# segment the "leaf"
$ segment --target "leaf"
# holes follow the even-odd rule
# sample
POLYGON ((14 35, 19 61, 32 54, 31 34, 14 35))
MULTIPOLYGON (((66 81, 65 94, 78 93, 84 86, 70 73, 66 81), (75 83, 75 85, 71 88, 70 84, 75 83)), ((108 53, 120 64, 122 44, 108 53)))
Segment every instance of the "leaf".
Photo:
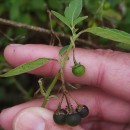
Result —
POLYGON ((82 0, 72 0, 69 5, 68 8, 67 6, 64 13, 66 18, 70 21, 71 25, 71 26, 75 26, 73 24, 75 19, 79 16, 82 10, 82 0))
POLYGON ((65 54, 69 46, 69 45, 62 47, 59 52, 59 55, 62 56, 65 54))
POLYGON ((126 32, 115 29, 104 28, 98 27, 91 27, 93 28, 89 28, 83 31, 84 32, 89 32, 98 36, 112 40, 118 42, 128 44, 130 44, 130 34, 126 33, 126 32))
POLYGON ((75 18, 73 25, 74 23, 74 26, 84 20, 88 18, 88 16, 84 16, 82 17, 78 17, 76 20, 75 18))
POLYGON ((29 62, 23 64, 13 69, 12 69, 9 71, 1 75, 0 76, 1 77, 8 77, 18 75, 23 73, 28 72, 37 68, 41 66, 42 66, 48 62, 49 62, 50 59, 44 58, 39 58, 39 59, 29 62))
POLYGON ((67 18, 57 12, 53 11, 51 11, 55 16, 65 24, 70 28, 70 24, 67 18))
POLYGON ((116 10, 110 9, 106 9, 108 10, 103 10, 102 13, 103 17, 109 20, 110 21, 114 22, 115 21, 120 21, 122 19, 122 15, 118 12, 114 11, 116 10))
POLYGON ((121 48, 121 49, 130 51, 130 44, 129 44, 120 43, 116 45, 116 47, 121 48))
POLYGON ((109 9, 107 10, 103 10, 102 15, 103 13, 104 17, 115 18, 113 19, 121 20, 122 18, 121 14, 120 13, 115 11, 116 10, 109 9))

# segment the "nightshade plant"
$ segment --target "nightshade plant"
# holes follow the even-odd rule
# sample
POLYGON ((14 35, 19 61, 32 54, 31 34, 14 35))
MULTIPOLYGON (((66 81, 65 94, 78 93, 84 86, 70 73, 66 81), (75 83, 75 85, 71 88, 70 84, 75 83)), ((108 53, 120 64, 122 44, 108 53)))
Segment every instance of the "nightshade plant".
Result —
POLYGON ((64 79, 64 70, 63 72, 66 63, 69 59, 69 54, 72 50, 73 52, 73 60, 74 64, 72 68, 72 72, 75 76, 79 77, 85 75, 83 74, 87 73, 87 68, 83 65, 78 62, 75 57, 75 42, 76 40, 81 34, 86 32, 94 34, 98 36, 112 40, 118 42, 126 44, 130 44, 130 34, 126 33, 127 32, 116 30, 118 29, 113 29, 97 27, 88 28, 80 31, 76 27, 77 24, 86 19, 87 19, 88 16, 84 16, 80 17, 80 14, 82 10, 82 0, 72 0, 69 5, 69 6, 65 8, 64 15, 59 14, 58 12, 52 11, 52 14, 58 18, 61 21, 71 30, 70 43, 70 44, 61 48, 59 52, 59 60, 46 58, 40 58, 35 60, 21 65, 1 75, 0 76, 1 77, 8 77, 17 75, 28 72, 42 66, 52 60, 54 60, 60 64, 60 68, 56 75, 55 74, 54 78, 48 87, 46 91, 44 90, 44 86, 42 82, 42 79, 39 79, 38 84, 39 82, 39 89, 44 98, 42 103, 42 107, 45 107, 48 100, 52 97, 54 97, 51 93, 52 90, 57 82, 58 79, 60 78, 62 82, 61 88, 62 92, 62 97, 58 105, 57 109, 54 113, 53 118, 56 123, 62 125, 60 124, 65 124, 65 123, 69 125, 74 126, 78 125, 81 121, 81 119, 89 115, 89 111, 88 107, 84 105, 79 103, 73 98, 72 97, 66 88, 66 85, 64 79), (62 108, 62 102, 65 98, 67 106, 66 109, 62 108), (71 100, 74 100, 77 105, 76 109, 75 107, 75 110, 71 104, 71 100))

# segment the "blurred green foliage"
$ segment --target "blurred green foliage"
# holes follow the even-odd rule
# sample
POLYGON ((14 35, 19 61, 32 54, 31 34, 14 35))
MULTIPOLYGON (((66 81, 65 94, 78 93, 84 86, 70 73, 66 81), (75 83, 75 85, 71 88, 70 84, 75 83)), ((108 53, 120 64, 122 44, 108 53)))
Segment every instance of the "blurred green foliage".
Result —
MULTIPOLYGON (((45 28, 50 29, 50 24, 48 15, 47 10, 54 10, 63 13, 65 6, 72 0, 14 0, 0 0, 0 17, 6 19, 12 20, 18 22, 24 23, 30 25, 39 26, 45 28)), ((104 26, 112 28, 116 28, 130 33, 130 0, 84 0, 84 7, 81 15, 88 15, 88 20, 82 22, 79 26, 81 29, 94 26, 104 26)), ((37 77, 28 75, 29 74, 25 74, 16 77, 6 78, 0 78, 0 105, 1 103, 0 109, 2 109, 19 103, 29 99, 33 94, 36 89, 37 85, 37 77)), ((39 33, 31 32, 25 29, 13 27, 1 24, 0 25, 0 74, 10 69, 10 65, 7 64, 3 56, 3 51, 5 47, 10 43, 10 39, 14 39, 15 42, 22 43, 45 43, 49 43, 50 37, 45 37, 42 33, 39 38, 39 33)), ((99 49, 100 48, 108 48, 117 50, 130 51, 130 46, 128 45, 120 44, 111 42, 105 39, 98 38, 92 35, 84 35, 80 38, 83 38, 87 40, 91 40, 92 43, 97 45, 99 49)), ((53 29, 57 31, 62 31, 69 34, 68 29, 64 28, 65 26, 61 23, 53 16, 52 21, 53 29)))
MULTIPOLYGON (((18 22, 26 23, 26 24, 38 26, 50 29, 50 24, 48 16, 47 10, 54 10, 63 13, 64 8, 66 7, 71 0, 36 0, 38 1, 33 0, 29 1, 30 0, 19 0, 21 1, 15 0, 0 0, 0 16, 3 18, 12 20, 18 22)), ((82 14, 83 15, 88 15, 89 17, 87 21, 82 22, 79 26, 82 28, 90 27, 95 26, 106 26, 112 28, 117 28, 126 31, 130 33, 130 29, 128 27, 130 24, 130 10, 129 5, 130 7, 130 1, 128 0, 92 0, 83 0, 84 4, 84 8, 82 14)), ((25 29, 21 29, 7 26, 0 25, 2 32, 3 32, 9 37, 14 38, 20 36, 18 37, 26 36, 26 38, 29 33, 29 31, 25 29)), ((56 18, 53 18, 52 21, 53 26, 54 30, 59 31, 63 31, 67 34, 68 30, 67 28, 66 30, 61 22, 59 27, 59 20, 58 23, 56 18)), ((0 48, 5 46, 9 43, 9 39, 5 37, 1 36, 0 43, 0 48)), ((26 42, 23 39, 22 43, 23 41, 26 42)), ((117 46, 120 47, 122 46, 117 46)))

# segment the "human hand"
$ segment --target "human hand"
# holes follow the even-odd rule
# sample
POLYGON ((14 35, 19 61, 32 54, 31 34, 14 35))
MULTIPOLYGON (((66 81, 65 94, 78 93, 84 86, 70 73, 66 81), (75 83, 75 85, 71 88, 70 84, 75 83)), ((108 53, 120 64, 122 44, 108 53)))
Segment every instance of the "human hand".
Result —
MULTIPOLYGON (((87 70, 84 76, 76 78, 71 72, 71 68, 73 65, 72 54, 70 54, 70 59, 67 61, 64 72, 65 74, 65 78, 66 82, 83 84, 83 87, 70 93, 82 104, 88 106, 90 112, 88 118, 84 118, 79 126, 73 127, 66 125, 61 126, 54 123, 52 118, 53 112, 57 108, 58 100, 54 98, 47 103, 47 107, 49 110, 39 107, 42 99, 38 99, 19 105, 7 109, 1 112, 0 117, 0 123, 2 127, 6 130, 74 130, 126 130, 130 129, 129 123, 130 119, 130 102, 129 104, 130 98, 130 54, 126 53, 113 51, 109 50, 97 50, 75 49, 75 55, 76 59, 82 64, 86 66, 87 70)), ((39 58, 44 57, 58 59, 59 48, 51 46, 43 45, 33 45, 29 44, 27 45, 11 45, 7 46, 4 53, 5 57, 10 64, 14 66, 17 66, 25 62, 33 60, 39 58)), ((57 62, 52 61, 47 64, 31 72, 31 73, 39 75, 54 76, 58 70, 60 66, 57 62)))

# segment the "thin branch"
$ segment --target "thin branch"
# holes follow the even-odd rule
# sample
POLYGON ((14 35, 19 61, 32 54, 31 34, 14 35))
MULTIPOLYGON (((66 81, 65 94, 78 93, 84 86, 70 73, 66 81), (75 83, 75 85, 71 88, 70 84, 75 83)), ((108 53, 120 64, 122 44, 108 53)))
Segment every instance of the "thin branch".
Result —
POLYGON ((49 16, 50 26, 51 38, 50 42, 52 46, 53 44, 54 46, 55 38, 58 40, 59 46, 62 46, 60 38, 57 36, 53 29, 52 22, 52 14, 50 10, 48 8, 47 11, 49 16))
MULTIPOLYGON (((33 26, 25 24, 18 22, 13 21, 4 19, 2 18, 0 18, 0 24, 3 24, 15 27, 27 29, 33 31, 39 32, 42 33, 51 34, 51 31, 47 29, 40 27, 33 26)), ((98 47, 94 44, 93 44, 90 42, 86 40, 78 38, 76 41, 82 43, 83 43, 93 48, 97 48, 98 47)), ((55 32, 54 32, 57 36, 69 39, 70 37, 70 35, 67 35, 63 33, 55 32)))

